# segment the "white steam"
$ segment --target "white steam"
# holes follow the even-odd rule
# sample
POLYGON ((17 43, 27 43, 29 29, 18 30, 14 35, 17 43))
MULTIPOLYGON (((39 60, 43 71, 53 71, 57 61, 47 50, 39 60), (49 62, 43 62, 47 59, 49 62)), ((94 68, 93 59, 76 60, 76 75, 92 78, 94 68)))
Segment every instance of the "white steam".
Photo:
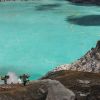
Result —
POLYGON ((17 73, 12 72, 8 72, 7 76, 8 75, 9 75, 9 79, 7 81, 8 84, 15 83, 13 84, 19 83, 23 83, 21 81, 16 74, 17 73))

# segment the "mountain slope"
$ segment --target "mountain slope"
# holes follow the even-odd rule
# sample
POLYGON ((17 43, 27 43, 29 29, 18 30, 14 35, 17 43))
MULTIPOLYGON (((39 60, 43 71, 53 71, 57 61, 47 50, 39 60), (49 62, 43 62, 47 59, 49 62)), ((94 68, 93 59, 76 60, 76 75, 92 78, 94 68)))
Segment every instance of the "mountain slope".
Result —
POLYGON ((62 70, 73 70, 80 71, 89 72, 100 73, 100 41, 98 41, 96 47, 91 49, 90 51, 89 51, 82 57, 75 62, 71 64, 67 64, 59 66, 52 71, 50 72, 54 72, 62 70))

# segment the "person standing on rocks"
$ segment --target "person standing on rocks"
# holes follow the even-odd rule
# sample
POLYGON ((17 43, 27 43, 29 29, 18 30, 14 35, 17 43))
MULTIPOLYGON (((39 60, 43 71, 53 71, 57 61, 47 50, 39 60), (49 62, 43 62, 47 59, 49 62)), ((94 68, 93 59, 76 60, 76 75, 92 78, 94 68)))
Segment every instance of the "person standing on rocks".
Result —
POLYGON ((22 81, 24 86, 26 86, 26 83, 30 80, 28 79, 30 76, 26 74, 24 74, 20 76, 20 78, 22 81))
POLYGON ((9 79, 9 75, 5 75, 4 77, 0 77, 2 78, 0 79, 4 81, 4 84, 7 84, 7 80, 9 79))

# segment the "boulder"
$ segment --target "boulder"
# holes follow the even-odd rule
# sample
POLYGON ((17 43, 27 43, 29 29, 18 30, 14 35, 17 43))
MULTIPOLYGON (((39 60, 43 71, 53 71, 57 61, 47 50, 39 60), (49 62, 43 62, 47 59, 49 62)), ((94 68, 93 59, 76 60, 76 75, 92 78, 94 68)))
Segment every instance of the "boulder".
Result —
POLYGON ((64 87, 60 82, 53 80, 54 81, 50 80, 47 82, 49 83, 48 86, 48 92, 46 100, 75 100, 75 94, 70 90, 64 87))

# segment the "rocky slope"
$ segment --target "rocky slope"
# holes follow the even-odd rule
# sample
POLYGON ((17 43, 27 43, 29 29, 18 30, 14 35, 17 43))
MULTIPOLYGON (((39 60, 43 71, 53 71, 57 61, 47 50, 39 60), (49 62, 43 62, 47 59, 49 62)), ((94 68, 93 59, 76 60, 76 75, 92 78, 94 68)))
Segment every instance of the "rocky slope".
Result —
POLYGON ((77 71, 73 71, 61 70, 63 71, 53 72, 55 73, 50 73, 46 76, 43 78, 41 79, 49 79, 47 78, 57 80, 61 82, 65 87, 70 89, 75 93, 76 97, 76 99, 74 100, 100 100, 100 73, 83 72, 79 71, 81 72, 77 71))
POLYGON ((80 71, 89 72, 100 73, 100 41, 98 41, 96 47, 91 49, 90 51, 89 51, 82 57, 75 62, 71 64, 67 64, 56 67, 53 71, 49 72, 50 73, 51 73, 62 70, 73 70, 80 71))
POLYGON ((96 47, 91 49, 89 52, 88 52, 81 58, 77 61, 71 64, 70 69, 71 70, 83 71, 87 72, 91 72, 100 73, 100 41, 98 41, 96 47))

